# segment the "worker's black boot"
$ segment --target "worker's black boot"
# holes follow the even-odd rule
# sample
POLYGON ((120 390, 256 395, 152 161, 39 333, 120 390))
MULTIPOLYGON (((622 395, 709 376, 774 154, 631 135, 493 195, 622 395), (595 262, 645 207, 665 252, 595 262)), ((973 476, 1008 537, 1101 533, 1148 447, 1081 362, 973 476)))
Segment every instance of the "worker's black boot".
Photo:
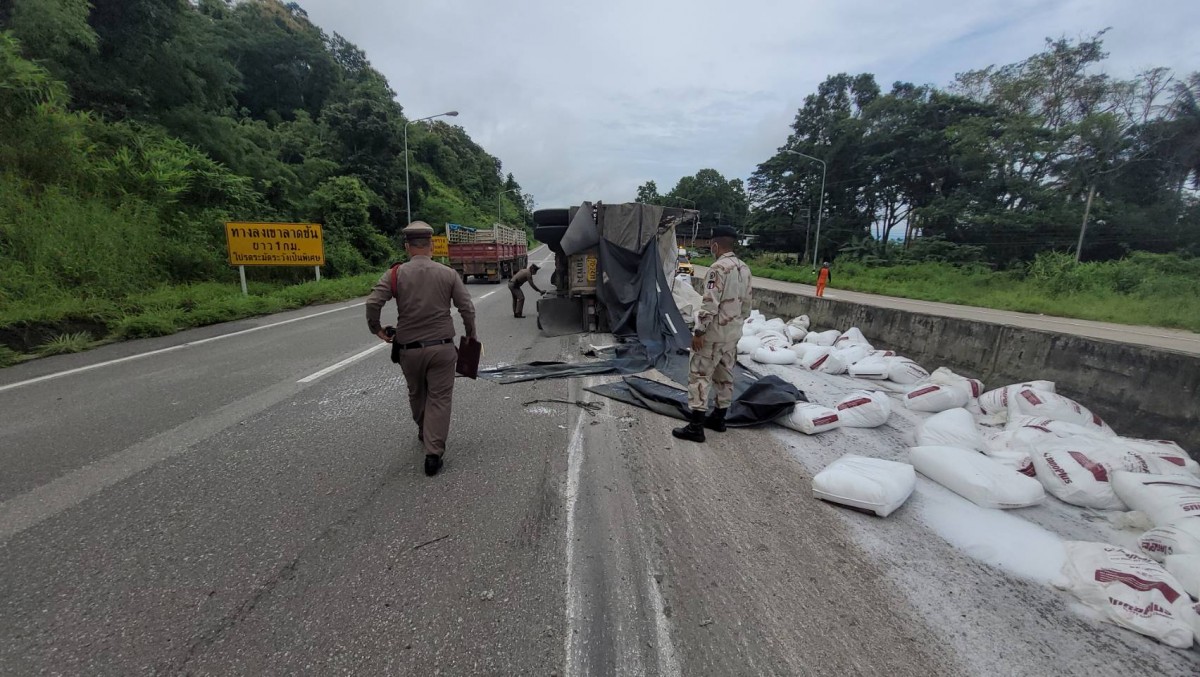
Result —
POLYGON ((718 407, 704 420, 704 427, 714 431, 724 433, 727 429, 725 419, 728 408, 718 407))
POLYGON ((692 410, 689 416, 690 422, 685 426, 673 429, 672 434, 675 438, 701 443, 705 442, 705 436, 703 423, 705 416, 705 411, 692 410))
POLYGON ((426 476, 432 476, 436 475, 443 465, 443 462, 441 456, 433 454, 428 454, 425 456, 424 469, 426 476))

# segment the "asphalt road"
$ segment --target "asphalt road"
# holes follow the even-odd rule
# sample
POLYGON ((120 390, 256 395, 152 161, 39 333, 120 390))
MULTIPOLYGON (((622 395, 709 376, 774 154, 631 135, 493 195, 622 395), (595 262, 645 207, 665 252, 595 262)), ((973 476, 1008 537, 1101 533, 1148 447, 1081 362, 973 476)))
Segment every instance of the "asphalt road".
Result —
MULTIPOLYGON (((810 498, 810 461, 865 443, 859 438, 806 438, 774 427, 714 434, 706 446, 678 442, 668 435, 675 422, 605 399, 595 416, 560 401, 597 400, 582 389, 591 381, 551 381, 507 386, 459 380, 447 464, 437 478, 424 477, 415 429, 408 417, 402 375, 366 330, 361 304, 347 302, 110 347, 0 370, 0 674, 780 675, 998 675, 995 654, 1020 654, 1018 674, 1139 674, 1174 674, 1195 659, 1107 625, 1057 636, 1047 649, 1035 621, 1068 605, 1049 591, 1030 608, 1006 600, 1031 598, 1025 583, 960 556, 906 514, 887 522, 847 513, 810 498), (914 594, 905 578, 939 566, 958 571, 959 602, 941 604, 914 594), (905 558, 879 545, 878 531, 893 527, 904 543, 922 544, 905 558), (992 640, 977 652, 956 639, 982 635, 992 640), (938 623, 940 608, 954 608, 954 623, 938 623), (1124 662, 1104 654, 1106 645, 1128 656, 1124 662)), ((512 319, 505 287, 473 284, 487 364, 576 359, 604 336, 539 337, 532 319, 512 319)))
MULTIPOLYGON (((826 289, 825 298, 941 316, 974 320, 1133 344, 1162 348, 1200 355, 1200 334, 1181 330, 1093 321, 918 300, 848 291, 831 286, 826 289)), ((771 289, 810 296, 815 295, 815 286, 785 282, 764 278, 754 278, 755 288, 771 289)), ((706 267, 696 266, 696 275, 703 276, 707 271, 706 267)))

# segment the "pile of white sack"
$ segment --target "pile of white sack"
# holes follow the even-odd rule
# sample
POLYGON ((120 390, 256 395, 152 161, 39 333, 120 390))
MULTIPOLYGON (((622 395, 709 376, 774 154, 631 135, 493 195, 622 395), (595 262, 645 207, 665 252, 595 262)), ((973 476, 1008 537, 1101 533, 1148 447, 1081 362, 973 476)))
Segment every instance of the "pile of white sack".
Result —
POLYGON ((982 383, 942 367, 930 372, 914 361, 873 346, 857 328, 813 332, 807 315, 788 321, 766 318, 755 310, 745 323, 738 351, 754 361, 870 381, 872 387, 856 390, 830 406, 804 402, 777 423, 809 435, 850 427, 868 428, 886 424, 895 401, 924 418, 916 428, 907 464, 849 454, 826 468, 812 480, 815 497, 885 516, 901 506, 916 486, 913 470, 984 508, 1017 509, 1056 499, 1088 510, 1137 511, 1119 521, 1152 525, 1139 539, 1140 554, 1106 544, 1070 542, 1062 586, 1114 623, 1146 634, 1174 647, 1188 648, 1200 629, 1200 555, 1200 465, 1175 442, 1122 437, 1086 406, 1056 393, 1055 384, 1046 380, 1017 383, 987 391, 982 383))

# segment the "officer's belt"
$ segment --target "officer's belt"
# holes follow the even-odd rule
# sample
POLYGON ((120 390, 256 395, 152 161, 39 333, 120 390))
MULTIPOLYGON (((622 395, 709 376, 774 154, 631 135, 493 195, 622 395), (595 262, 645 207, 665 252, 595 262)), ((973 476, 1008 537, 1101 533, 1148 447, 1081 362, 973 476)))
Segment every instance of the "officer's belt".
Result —
POLYGON ((452 338, 445 339, 421 341, 404 344, 400 344, 396 347, 400 350, 411 350, 453 343, 454 339, 452 338))

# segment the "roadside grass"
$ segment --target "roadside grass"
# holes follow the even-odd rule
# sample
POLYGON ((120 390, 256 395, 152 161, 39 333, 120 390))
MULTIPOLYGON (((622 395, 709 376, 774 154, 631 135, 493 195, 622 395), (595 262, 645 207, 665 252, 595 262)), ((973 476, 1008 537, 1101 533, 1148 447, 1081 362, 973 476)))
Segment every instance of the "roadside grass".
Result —
POLYGON ((274 313, 316 304, 330 303, 365 296, 378 278, 377 273, 294 284, 259 282, 248 285, 249 296, 244 296, 238 284, 211 282, 180 285, 166 285, 141 293, 117 299, 47 296, 6 304, 0 311, 0 367, 43 356, 77 352, 115 341, 168 335, 187 329, 274 313))
MULTIPOLYGON (((885 266, 870 266, 855 262, 833 263, 830 288, 937 302, 1124 324, 1183 329, 1200 333, 1200 259, 1139 253, 1120 261, 1077 264, 1058 255, 1042 257, 1022 269, 998 272, 981 265, 958 266, 946 263, 921 263, 885 266)), ((747 260, 755 277, 813 285, 817 277, 809 265, 792 266, 765 255, 747 260)), ((712 259, 696 259, 696 264, 708 266, 712 259)))

